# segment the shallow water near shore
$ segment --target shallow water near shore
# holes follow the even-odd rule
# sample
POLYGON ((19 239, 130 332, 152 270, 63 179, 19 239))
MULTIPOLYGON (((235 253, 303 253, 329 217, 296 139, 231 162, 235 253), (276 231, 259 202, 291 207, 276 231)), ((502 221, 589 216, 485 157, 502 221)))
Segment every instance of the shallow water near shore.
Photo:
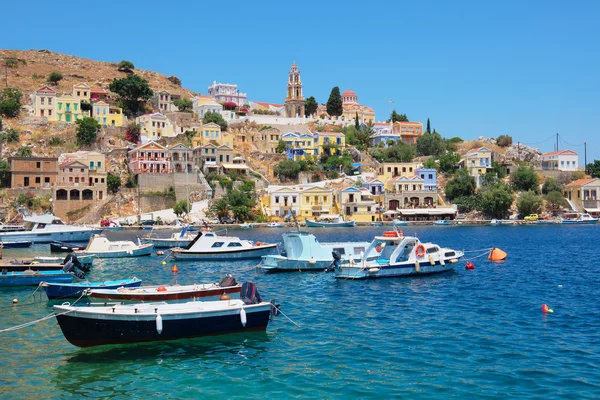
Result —
MULTIPOLYGON (((597 332, 600 322, 598 248, 600 226, 514 226, 402 227, 405 233, 454 249, 474 250, 498 247, 509 253, 506 262, 492 264, 483 257, 474 259, 475 271, 465 270, 461 259, 455 271, 435 276, 358 281, 336 280, 332 274, 319 272, 264 274, 254 268, 258 261, 226 262, 176 262, 180 273, 172 274, 173 259, 161 266, 162 257, 96 260, 88 280, 107 280, 137 276, 146 284, 177 283, 186 284, 218 281, 225 273, 232 273, 240 281, 255 281, 263 298, 274 299, 301 329, 280 316, 270 323, 266 333, 237 334, 179 341, 79 349, 66 342, 54 318, 15 332, 1 333, 0 388, 1 398, 64 398, 81 397, 104 398, 293 398, 594 398, 600 395, 600 337, 597 332), (540 307, 546 302, 555 312, 544 315, 540 307)), ((33 288, 1 288, 0 293, 0 330, 43 317, 53 310, 45 300, 31 304, 33 288), (19 305, 11 306, 12 298, 20 299, 19 305)), ((309 229, 321 241, 370 240, 385 228, 359 227, 334 229, 309 229)), ((281 234, 289 229, 229 230, 229 234, 264 242, 281 241, 281 234)), ((36 245, 29 249, 4 249, 4 258, 49 254, 49 245, 36 245)), ((143 231, 108 232, 110 239, 134 238, 143 231)))

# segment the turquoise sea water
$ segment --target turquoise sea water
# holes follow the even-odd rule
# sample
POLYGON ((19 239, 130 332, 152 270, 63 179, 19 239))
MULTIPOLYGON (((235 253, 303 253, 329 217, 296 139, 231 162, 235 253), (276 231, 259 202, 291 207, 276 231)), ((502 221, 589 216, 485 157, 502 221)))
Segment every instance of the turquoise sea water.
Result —
MULTIPOLYGON (((263 274, 252 268, 257 262, 219 263, 177 262, 179 274, 171 273, 173 261, 163 266, 159 257, 117 260, 96 260, 89 280, 103 280, 138 276, 147 284, 208 282, 218 280, 224 273, 233 273, 239 281, 253 280, 264 297, 281 303, 283 311, 302 327, 298 328, 280 316, 270 323, 266 333, 241 334, 161 343, 79 349, 66 342, 54 318, 19 331, 0 334, 0 398, 9 398, 219 398, 500 398, 592 398, 600 396, 600 290, 598 241, 600 226, 535 226, 465 227, 405 227, 404 232, 447 247, 469 250, 498 247, 509 253, 504 263, 492 263, 482 258, 474 259, 475 271, 466 271, 462 260, 454 272, 435 276, 358 281, 334 280, 332 273, 301 273, 263 274), (543 315, 541 307, 546 302, 555 312, 543 315)), ((52 312, 46 301, 28 305, 34 288, 0 289, 0 329, 40 318, 52 312), (10 305, 13 298, 22 299, 19 306, 10 305)), ((320 241, 369 240, 383 228, 313 229, 320 241)), ((280 241, 281 229, 258 229, 228 233, 261 241, 280 241)), ((4 250, 4 257, 48 252, 48 245, 37 245, 28 250, 4 250)), ((133 237, 137 232, 110 232, 109 238, 133 237)))

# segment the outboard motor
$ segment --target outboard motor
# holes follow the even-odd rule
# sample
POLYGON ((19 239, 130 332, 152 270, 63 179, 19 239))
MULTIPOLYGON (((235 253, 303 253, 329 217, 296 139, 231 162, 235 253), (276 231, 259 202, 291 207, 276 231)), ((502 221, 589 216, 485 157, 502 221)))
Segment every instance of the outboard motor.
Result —
POLYGON ((336 251, 332 251, 332 253, 333 261, 328 269, 331 270, 333 270, 340 267, 341 261, 342 259, 340 253, 336 251))
POLYGON ((245 282, 242 286, 240 294, 240 299, 246 304, 258 304, 262 302, 262 299, 256 288, 256 285, 251 282, 245 282))
POLYGON ((236 280, 231 274, 227 274, 222 278, 218 284, 218 286, 223 287, 237 286, 237 282, 236 280))
MULTIPOLYGON (((81 263, 80 263, 75 255, 71 253, 71 254, 67 255, 63 263, 64 264, 62 270, 67 273, 72 272, 77 278, 82 279, 86 278, 84 272, 75 269, 76 267, 80 269, 84 270, 81 263)), ((87 272, 89 272, 89 268, 88 270, 87 272)))

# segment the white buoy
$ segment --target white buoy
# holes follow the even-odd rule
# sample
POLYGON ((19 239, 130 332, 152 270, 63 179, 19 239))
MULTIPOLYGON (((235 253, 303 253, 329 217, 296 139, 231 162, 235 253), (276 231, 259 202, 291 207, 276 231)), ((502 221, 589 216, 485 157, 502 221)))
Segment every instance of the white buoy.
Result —
POLYGON ((157 314, 156 321, 156 329, 159 335, 160 334, 161 334, 163 330, 163 323, 162 318, 160 314, 157 314))
POLYGON ((18 299, 16 298, 14 299, 13 300, 13 304, 14 304, 18 303, 18 299))
POLYGON ((240 312, 240 318, 242 326, 245 327, 247 322, 247 318, 246 313, 243 307, 242 309, 241 307, 240 312))
POLYGON ((420 266, 419 261, 415 261, 415 269, 418 274, 420 271, 420 266))
POLYGON ((311 257, 309 260, 309 264, 313 265, 316 264, 316 261, 314 257, 311 257))

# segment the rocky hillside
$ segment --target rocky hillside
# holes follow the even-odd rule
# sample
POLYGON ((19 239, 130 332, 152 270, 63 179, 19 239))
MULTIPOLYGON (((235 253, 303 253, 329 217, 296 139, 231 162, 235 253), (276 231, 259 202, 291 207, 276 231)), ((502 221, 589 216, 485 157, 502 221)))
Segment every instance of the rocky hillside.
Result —
MULTIPOLYGON (((0 49, 0 59, 11 58, 18 60, 16 67, 8 69, 8 86, 17 88, 27 95, 46 84, 46 79, 51 72, 60 72, 63 76, 63 80, 55 87, 58 92, 71 93, 73 84, 84 82, 94 87, 100 87, 107 88, 114 78, 122 78, 126 76, 126 72, 120 72, 117 68, 119 60, 112 62, 101 62, 53 52, 49 50, 6 50, 0 49)), ((173 94, 178 94, 187 97, 192 97, 195 93, 170 82, 166 76, 155 72, 142 70, 135 68, 134 73, 149 81, 150 87, 154 90, 167 90, 173 94)), ((4 86, 6 68, 2 68, 0 72, 2 86, 4 86)), ((135 60, 131 60, 135 65, 135 60)))

